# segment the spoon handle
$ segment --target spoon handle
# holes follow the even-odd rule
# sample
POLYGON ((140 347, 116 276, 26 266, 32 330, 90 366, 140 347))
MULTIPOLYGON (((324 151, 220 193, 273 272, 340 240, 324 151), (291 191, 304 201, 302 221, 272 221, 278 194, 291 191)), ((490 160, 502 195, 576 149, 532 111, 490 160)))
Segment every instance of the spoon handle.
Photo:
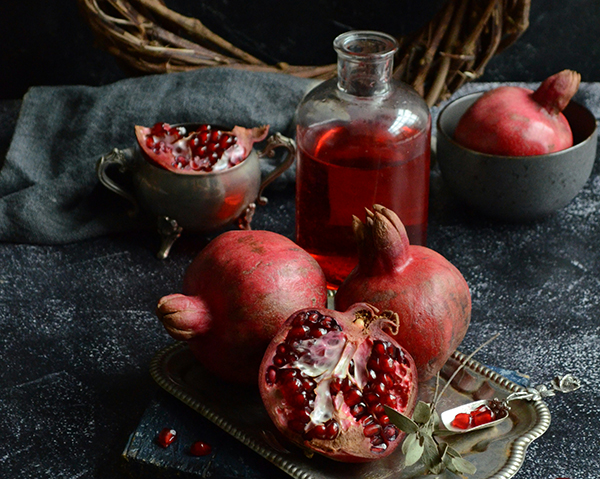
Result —
POLYGON ((545 385, 540 385, 530 388, 525 391, 518 391, 509 395, 503 402, 506 406, 511 401, 520 399, 521 400, 535 401, 540 400, 546 397, 554 396, 557 392, 566 393, 574 391, 580 388, 581 386, 580 380, 570 374, 567 374, 563 376, 556 376, 551 382, 549 387, 545 385))

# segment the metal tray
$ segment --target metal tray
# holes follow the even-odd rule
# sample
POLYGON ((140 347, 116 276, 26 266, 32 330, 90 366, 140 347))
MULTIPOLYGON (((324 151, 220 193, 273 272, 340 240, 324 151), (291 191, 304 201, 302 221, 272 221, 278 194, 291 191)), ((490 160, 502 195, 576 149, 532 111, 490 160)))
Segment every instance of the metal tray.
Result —
MULTIPOLYGON (((151 374, 158 385, 292 477, 298 479, 387 479, 406 479, 418 477, 457 478, 450 471, 436 476, 423 476, 424 470, 420 463, 403 469, 403 456, 399 448, 390 456, 379 461, 365 464, 339 463, 317 455, 309 458, 298 448, 290 443, 276 430, 264 408, 257 389, 253 387, 241 388, 221 381, 208 373, 195 359, 185 343, 176 343, 156 353, 151 364, 151 374)), ((547 430, 550 423, 550 412, 545 403, 540 401, 513 401, 509 419, 495 427, 466 434, 448 436, 443 438, 478 468, 469 479, 508 479, 515 475, 523 463, 527 446, 547 430)), ((438 407, 438 412, 474 400, 496 397, 502 399, 512 392, 524 390, 521 386, 473 360, 469 360, 446 391, 438 407)), ((441 378, 448 378, 467 357, 456 351, 441 371, 441 378)), ((420 386, 419 398, 425 401, 430 401, 434 385, 433 380, 420 386)))

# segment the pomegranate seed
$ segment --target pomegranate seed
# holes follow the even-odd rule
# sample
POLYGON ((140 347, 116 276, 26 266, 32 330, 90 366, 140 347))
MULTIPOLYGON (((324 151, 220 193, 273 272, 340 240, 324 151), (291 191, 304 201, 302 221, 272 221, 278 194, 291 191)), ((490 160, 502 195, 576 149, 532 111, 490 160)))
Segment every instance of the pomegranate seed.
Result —
POLYGON ((376 446, 373 446, 371 449, 373 452, 382 453, 386 450, 387 450, 388 445, 384 442, 376 446))
POLYGON ((162 447, 166 448, 175 441, 177 433, 174 429, 168 428, 163 428, 159 433, 157 439, 158 444, 162 447))
POLYGON ((383 437, 379 435, 376 435, 371 437, 371 444, 374 446, 378 446, 384 444, 385 442, 383 437))
POLYGON ((452 420, 451 425, 459 429, 468 429, 471 425, 471 418, 470 414, 465 413, 461 413, 456 415, 454 419, 452 420))
POLYGON ((395 363, 393 359, 389 357, 385 357, 387 358, 382 358, 382 360, 380 363, 381 367, 384 372, 390 373, 394 373, 395 369, 395 363))
POLYGON ((351 414, 356 418, 363 415, 367 410, 367 408, 365 404, 361 402, 355 405, 351 408, 351 414))
POLYGON ((299 373, 300 372, 296 369, 283 369, 278 373, 280 380, 282 383, 289 380, 290 379, 296 377, 299 373))
POLYGON ((287 340, 293 341, 294 340, 300 340, 306 338, 307 335, 310 331, 309 327, 304 325, 302 326, 293 327, 289 332, 287 338, 287 340))
POLYGON ((367 368, 372 370, 375 371, 380 371, 380 358, 377 356, 371 356, 368 361, 367 364, 367 368))
POLYGON ((382 382, 375 382, 374 384, 370 385, 373 392, 382 397, 387 391, 386 385, 382 382))
POLYGON ((382 414, 378 416, 377 419, 380 424, 384 426, 390 423, 389 415, 388 417, 386 414, 382 414))
POLYGON ((307 402, 306 394, 307 393, 303 392, 301 393, 295 394, 289 399, 290 404, 296 407, 303 407, 305 406, 307 402))
POLYGON ((194 456, 204 456, 210 454, 212 451, 212 447, 208 444, 202 441, 198 441, 194 443, 193 443, 190 449, 190 453, 194 456))
POLYGON ((309 378, 303 378, 302 380, 303 384, 302 384, 304 389, 308 391, 314 391, 314 390, 316 387, 316 383, 313 379, 309 378))
POLYGON ((360 423, 364 426, 370 425, 374 423, 375 421, 372 415, 367 415, 362 417, 357 421, 360 423))
POLYGON ((383 343, 379 341, 374 344, 373 351, 374 354, 382 355, 386 353, 386 347, 383 343))
POLYGON ((496 414, 486 405, 483 405, 471 412, 471 416, 473 421, 473 425, 477 426, 491 422, 496 418, 496 414))
POLYGON ((371 423, 373 424, 369 424, 364 427, 364 432, 365 436, 370 437, 379 434, 381 430, 381 426, 380 425, 376 423, 371 423))
POLYGON ((211 154, 212 154, 218 151, 218 145, 214 143, 208 143, 206 147, 207 147, 207 151, 211 154))
POLYGON ((312 329, 311 330, 311 336, 315 338, 319 338, 325 335, 329 331, 325 328, 321 327, 316 327, 312 329))
POLYGON ((333 421, 329 421, 327 424, 326 429, 326 438, 330 440, 331 440, 335 439, 338 435, 340 431, 339 425, 337 422, 333 421))
POLYGON ((383 427, 383 434, 385 438, 389 441, 394 441, 398 435, 399 431, 394 425, 388 424, 383 427))
POLYGON ((330 391, 332 396, 334 396, 339 392, 342 390, 341 387, 341 380, 338 378, 334 378, 330 384, 330 391))
POLYGON ((275 356, 273 360, 274 365, 278 367, 285 366, 283 365, 287 364, 287 358, 279 356, 275 356))
POLYGON ((198 136, 199 139, 201 144, 206 145, 208 141, 209 137, 209 133, 206 131, 202 131, 198 136))
POLYGON ((159 122, 154 124, 150 131, 152 135, 157 136, 164 136, 170 128, 170 125, 167 123, 163 123, 159 122))
POLYGON ((279 344, 276 349, 276 354, 283 355, 284 355, 287 353, 288 349, 288 345, 284 343, 280 344, 279 344))
POLYGON ((384 414, 385 410, 382 404, 380 403, 369 404, 369 411, 373 414, 377 416, 384 414))
POLYGON ((310 420, 310 411, 306 409, 300 409, 296 410, 291 411, 291 417, 303 423, 303 424, 307 424, 310 420))
POLYGON ((296 419, 292 419, 288 421, 288 427, 293 431, 299 433, 303 433, 305 428, 306 423, 302 421, 296 419))
POLYGON ((304 392, 303 383, 301 379, 297 378, 293 378, 284 384, 284 391, 288 391, 292 393, 297 394, 304 392))
POLYGON ((362 401, 363 397, 361 392, 357 389, 352 389, 343 397, 345 397, 345 401, 348 406, 351 407, 357 404, 362 401))
POLYGON ((270 385, 272 385, 276 383, 277 377, 277 369, 273 366, 269 366, 269 368, 267 368, 266 375, 266 382, 270 385))
POLYGON ((341 384, 341 388, 344 393, 347 393, 351 388, 352 390, 353 386, 349 379, 347 377, 343 379, 341 384))

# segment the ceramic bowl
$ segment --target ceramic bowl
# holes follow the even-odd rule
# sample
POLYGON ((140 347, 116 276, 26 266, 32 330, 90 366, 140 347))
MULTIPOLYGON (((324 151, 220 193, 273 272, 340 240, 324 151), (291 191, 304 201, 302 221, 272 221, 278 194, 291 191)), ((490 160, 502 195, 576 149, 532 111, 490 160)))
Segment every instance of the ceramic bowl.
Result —
POLYGON ((596 157, 597 139, 597 126, 595 116, 586 108, 572 100, 563 112, 570 124, 574 138, 574 145, 567 149, 549 154, 524 157, 509 157, 480 153, 461 146, 453 138, 454 131, 459 120, 464 113, 484 92, 465 95, 449 103, 440 111, 437 121, 437 159, 443 179, 452 193, 473 209, 487 216, 505 220, 527 221, 544 217, 562 208, 571 202, 588 180, 596 157))

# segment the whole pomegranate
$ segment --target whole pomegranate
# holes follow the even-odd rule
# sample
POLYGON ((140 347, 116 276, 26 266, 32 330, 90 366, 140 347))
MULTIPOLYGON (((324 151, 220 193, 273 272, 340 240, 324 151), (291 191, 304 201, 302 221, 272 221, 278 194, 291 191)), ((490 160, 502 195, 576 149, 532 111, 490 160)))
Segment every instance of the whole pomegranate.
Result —
POLYGON ((187 341, 195 357, 211 372, 228 381, 256 384, 259 366, 267 345, 279 328, 292 312, 305 307, 322 307, 326 305, 327 293, 325 277, 317 262, 306 252, 286 237, 270 231, 236 230, 223 233, 215 238, 200 252, 187 269, 183 281, 183 294, 168 295, 159 300, 156 312, 167 331, 174 339, 187 341))
POLYGON ((470 322, 471 310, 471 297, 467 283, 458 269, 437 252, 423 246, 410 245, 404 226, 394 212, 380 205, 374 205, 373 212, 367 211, 366 224, 354 217, 353 227, 358 245, 359 263, 339 287, 335 297, 336 309, 343 310, 355 302, 364 301, 382 310, 391 310, 399 315, 399 331, 392 336, 414 357, 420 381, 424 381, 435 375, 463 340, 470 322))
POLYGON ((193 129, 185 125, 177 126, 159 122, 151 127, 135 126, 136 139, 144 157, 155 165, 176 173, 191 174, 223 170, 236 165, 243 161, 250 153, 254 143, 265 139, 269 129, 269 125, 247 129, 236 125, 230 132, 208 124, 202 124, 193 129))
POLYGON ((565 70, 546 79, 536 91, 516 86, 502 86, 484 93, 464 114, 459 121, 454 133, 455 140, 462 145, 476 151, 493 155, 516 156, 540 155, 562 150, 574 145, 571 127, 562 112, 578 89, 581 75, 571 70, 565 70))
POLYGON ((383 405, 406 415, 412 415, 417 396, 417 374, 413 358, 382 329, 386 327, 397 328, 398 316, 390 312, 379 314, 377 310, 366 304, 355 304, 343 313, 327 309, 309 308, 293 313, 270 343, 262 362, 259 377, 260 393, 266 408, 276 427, 290 440, 304 449, 317 452, 335 460, 349 462, 366 462, 382 458, 390 454, 402 441, 404 434, 391 423, 383 405))

